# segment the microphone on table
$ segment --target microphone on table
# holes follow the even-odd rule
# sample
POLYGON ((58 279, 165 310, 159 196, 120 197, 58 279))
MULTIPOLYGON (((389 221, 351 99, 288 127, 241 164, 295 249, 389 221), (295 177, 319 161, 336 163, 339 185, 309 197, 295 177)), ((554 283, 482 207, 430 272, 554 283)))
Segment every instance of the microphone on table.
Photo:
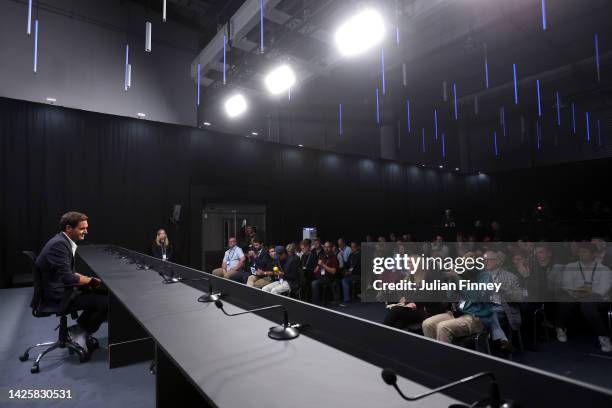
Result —
MULTIPOLYGON (((487 404, 492 408, 509 408, 518 407, 512 401, 502 401, 498 384, 497 383, 493 374, 489 372, 482 372, 450 383, 439 387, 424 393, 412 396, 406 396, 399 388, 397 384, 397 374, 390 368, 383 369, 381 374, 384 382, 389 385, 392 385, 403 399, 409 401, 415 401, 423 398, 443 391, 475 380, 484 377, 489 377, 491 381, 488 398, 474 403, 470 407, 482 406, 481 404, 487 404)), ((460 405, 454 405, 451 407, 464 407, 469 408, 468 406, 460 405)))
POLYGON ((298 325, 289 325, 288 312, 284 305, 275 305, 241 312, 235 313, 227 313, 224 309, 224 305, 220 299, 215 300, 215 304, 226 316, 236 316, 276 308, 283 308, 283 322, 282 326, 276 326, 269 328, 268 337, 275 340, 288 340, 293 339, 299 336, 298 325))
POLYGON ((204 292, 197 300, 199 302, 214 302, 218 300, 223 294, 219 292, 215 293, 213 292, 212 283, 211 279, 208 277, 203 277, 199 280, 204 280, 208 281, 208 292, 204 292))
POLYGON ((174 269, 170 267, 171 268, 167 268, 171 271, 171 276, 168 276, 158 269, 157 273, 161 276, 163 280, 162 282, 165 284, 169 284, 181 282, 194 281, 206 280, 208 279, 204 277, 196 278, 191 278, 175 277, 174 274, 174 269))

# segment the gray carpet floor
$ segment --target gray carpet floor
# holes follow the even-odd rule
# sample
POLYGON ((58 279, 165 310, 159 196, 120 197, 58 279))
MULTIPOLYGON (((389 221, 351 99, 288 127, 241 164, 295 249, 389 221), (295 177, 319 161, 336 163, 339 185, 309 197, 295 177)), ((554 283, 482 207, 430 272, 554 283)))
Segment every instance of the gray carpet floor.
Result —
POLYGON ((36 318, 32 316, 29 303, 32 292, 31 288, 0 289, 0 310, 4 310, 0 326, 0 407, 86 407, 90 408, 105 407, 121 408, 126 407, 155 407, 155 377, 149 373, 149 363, 141 363, 125 367, 109 370, 106 361, 107 327, 105 323, 96 335, 100 343, 101 349, 95 351, 90 361, 80 364, 76 356, 69 356, 67 349, 56 349, 44 357, 40 365, 41 371, 35 375, 30 373, 31 366, 38 352, 33 349, 27 362, 20 362, 18 357, 27 347, 36 343, 56 340, 58 332, 54 331, 60 320, 54 317, 36 318), (12 400, 7 397, 9 389, 48 389, 71 390, 72 400, 12 400))

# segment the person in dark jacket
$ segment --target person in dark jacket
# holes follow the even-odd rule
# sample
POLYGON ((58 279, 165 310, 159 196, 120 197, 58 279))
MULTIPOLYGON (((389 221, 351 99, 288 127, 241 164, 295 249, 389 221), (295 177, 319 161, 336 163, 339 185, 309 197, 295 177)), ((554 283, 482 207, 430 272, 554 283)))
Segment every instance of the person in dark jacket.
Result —
POLYGON ((261 288, 265 291, 277 294, 285 294, 289 292, 294 288, 299 287, 299 279, 300 275, 299 271, 300 263, 298 257, 295 255, 296 249, 294 244, 290 244, 285 248, 278 246, 275 251, 277 256, 280 261, 280 266, 276 276, 279 279, 261 288))
POLYGON ((108 299, 101 288, 102 282, 98 278, 86 276, 75 272, 75 256, 77 248, 75 241, 82 241, 88 232, 88 217, 84 214, 77 212, 69 212, 60 217, 60 232, 50 239, 44 246, 36 260, 36 265, 41 274, 43 293, 43 302, 52 303, 60 303, 64 295, 64 285, 79 285, 77 290, 73 292, 69 305, 69 309, 82 311, 75 325, 69 328, 71 337, 80 343, 86 349, 96 341, 90 336, 97 331, 102 323, 107 320, 108 299), (92 288, 99 288, 93 291, 92 288))
POLYGON ((173 248, 164 229, 158 229, 155 240, 152 245, 152 249, 151 252, 154 257, 167 261, 171 261, 173 258, 173 248))

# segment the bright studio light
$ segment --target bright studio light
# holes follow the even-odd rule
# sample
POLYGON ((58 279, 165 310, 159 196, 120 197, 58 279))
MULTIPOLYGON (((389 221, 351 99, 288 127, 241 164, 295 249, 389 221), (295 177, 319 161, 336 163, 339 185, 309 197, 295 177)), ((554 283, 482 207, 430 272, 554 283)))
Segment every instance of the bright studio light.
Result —
POLYGON ((367 9, 360 12, 352 17, 339 27, 335 34, 335 43, 342 55, 347 56, 353 56, 364 52, 381 42, 385 34, 385 25, 382 16, 376 11, 371 9, 367 9))
POLYGON ((225 107, 227 115, 232 118, 240 115, 246 111, 247 107, 246 100, 242 94, 236 94, 228 99, 225 103, 225 107))
POLYGON ((269 92, 273 94, 279 94, 286 91, 295 84, 296 80, 295 75, 292 69, 287 65, 283 65, 271 71, 266 77, 265 82, 266 86, 269 92))

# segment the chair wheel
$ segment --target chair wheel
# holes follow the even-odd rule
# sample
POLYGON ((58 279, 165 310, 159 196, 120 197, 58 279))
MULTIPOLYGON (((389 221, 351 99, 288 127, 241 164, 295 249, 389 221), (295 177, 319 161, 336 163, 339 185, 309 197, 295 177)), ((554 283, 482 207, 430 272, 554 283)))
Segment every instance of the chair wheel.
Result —
POLYGON ((37 365, 33 365, 35 366, 32 366, 30 371, 31 371, 32 374, 37 373, 40 371, 39 366, 37 365))
POLYGON ((29 357, 29 354, 28 353, 24 353, 24 354, 19 356, 19 360, 22 362, 27 361, 29 357))
POLYGON ((87 362, 90 358, 89 354, 86 352, 84 353, 79 355, 79 362, 82 363, 87 362))

